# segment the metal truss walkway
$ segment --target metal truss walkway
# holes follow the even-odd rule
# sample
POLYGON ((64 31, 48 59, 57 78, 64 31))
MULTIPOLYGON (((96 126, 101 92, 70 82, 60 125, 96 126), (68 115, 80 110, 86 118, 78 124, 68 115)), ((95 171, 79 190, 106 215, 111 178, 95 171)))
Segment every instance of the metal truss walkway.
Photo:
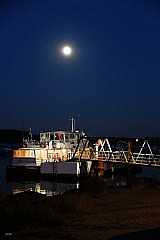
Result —
POLYGON ((93 138, 84 138, 80 140, 75 152, 74 157, 79 157, 80 161, 81 160, 102 161, 107 162, 127 164, 133 164, 147 166, 160 167, 160 150, 158 147, 154 146, 151 147, 148 141, 149 140, 144 140, 141 146, 139 143, 134 146, 134 144, 130 141, 128 142, 118 141, 111 144, 108 138, 100 139, 96 140, 95 142, 93 138))

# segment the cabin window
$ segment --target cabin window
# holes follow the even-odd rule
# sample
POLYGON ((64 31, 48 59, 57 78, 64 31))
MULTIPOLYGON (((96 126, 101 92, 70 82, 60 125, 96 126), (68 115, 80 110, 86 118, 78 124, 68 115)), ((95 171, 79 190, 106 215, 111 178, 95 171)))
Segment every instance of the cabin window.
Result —
POLYGON ((59 134, 55 133, 55 140, 58 140, 58 135, 59 134))
POLYGON ((41 133, 40 137, 41 139, 45 139, 45 133, 41 133))
POLYGON ((68 142, 69 140, 69 135, 67 134, 65 134, 65 141, 68 142))
POLYGON ((59 134, 59 136, 60 140, 64 141, 64 135, 63 134, 59 134))
POLYGON ((55 140, 60 140, 64 141, 64 135, 61 133, 55 133, 55 140))
POLYGON ((73 134, 71 134, 70 137, 71 139, 75 139, 75 135, 73 134))
POLYGON ((50 135, 50 133, 46 133, 46 139, 49 139, 50 135))
POLYGON ((50 135, 50 140, 54 140, 54 134, 52 132, 50 135))
POLYGON ((79 135, 77 133, 75 136, 76 141, 77 140, 79 139, 79 135))

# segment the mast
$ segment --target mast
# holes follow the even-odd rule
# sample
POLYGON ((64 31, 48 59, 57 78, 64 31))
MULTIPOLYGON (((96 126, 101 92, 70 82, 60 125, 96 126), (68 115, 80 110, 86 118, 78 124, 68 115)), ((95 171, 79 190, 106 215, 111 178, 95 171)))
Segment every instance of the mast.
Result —
POLYGON ((75 130, 75 119, 73 117, 69 120, 71 120, 71 132, 74 132, 75 130))
POLYGON ((29 128, 29 133, 30 139, 32 142, 32 132, 31 128, 29 128))

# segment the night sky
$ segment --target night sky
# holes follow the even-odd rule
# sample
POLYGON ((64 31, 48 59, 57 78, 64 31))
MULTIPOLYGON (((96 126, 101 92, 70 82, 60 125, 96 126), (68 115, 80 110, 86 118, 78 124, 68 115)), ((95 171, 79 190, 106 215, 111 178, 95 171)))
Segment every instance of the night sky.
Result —
POLYGON ((150 0, 11 0, 0 1, 0 123, 0 129, 12 129, 27 130, 31 127, 33 132, 52 130, 70 130, 70 118, 75 117, 77 129, 85 131, 90 136, 139 137, 147 137, 160 136, 160 0, 150 0), (73 48, 73 54, 67 57, 62 54, 61 49, 66 43, 73 48))

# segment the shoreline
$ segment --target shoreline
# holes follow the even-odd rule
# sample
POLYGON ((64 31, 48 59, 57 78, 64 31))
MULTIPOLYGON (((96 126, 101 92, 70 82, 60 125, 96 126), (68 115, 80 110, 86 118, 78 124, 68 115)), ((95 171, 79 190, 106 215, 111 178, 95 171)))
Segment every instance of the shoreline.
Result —
POLYGON ((61 195, 52 197, 45 197, 38 193, 30 192, 26 192, 7 197, 2 203, 1 201, 0 209, 1 213, 0 226, 4 230, 2 234, 8 233, 12 233, 12 235, 6 237, 15 240, 24 239, 29 239, 36 240, 40 239, 51 240, 69 239, 82 240, 80 239, 89 240, 95 238, 98 240, 126 240, 128 235, 130 239, 139 240, 138 236, 145 236, 145 240, 146 240, 149 235, 155 236, 155 240, 159 239, 160 219, 160 207, 159 203, 160 195, 160 189, 158 184, 151 188, 147 185, 139 184, 131 188, 119 187, 109 188, 98 179, 90 179, 84 183, 80 189, 76 190, 71 190, 61 195))

